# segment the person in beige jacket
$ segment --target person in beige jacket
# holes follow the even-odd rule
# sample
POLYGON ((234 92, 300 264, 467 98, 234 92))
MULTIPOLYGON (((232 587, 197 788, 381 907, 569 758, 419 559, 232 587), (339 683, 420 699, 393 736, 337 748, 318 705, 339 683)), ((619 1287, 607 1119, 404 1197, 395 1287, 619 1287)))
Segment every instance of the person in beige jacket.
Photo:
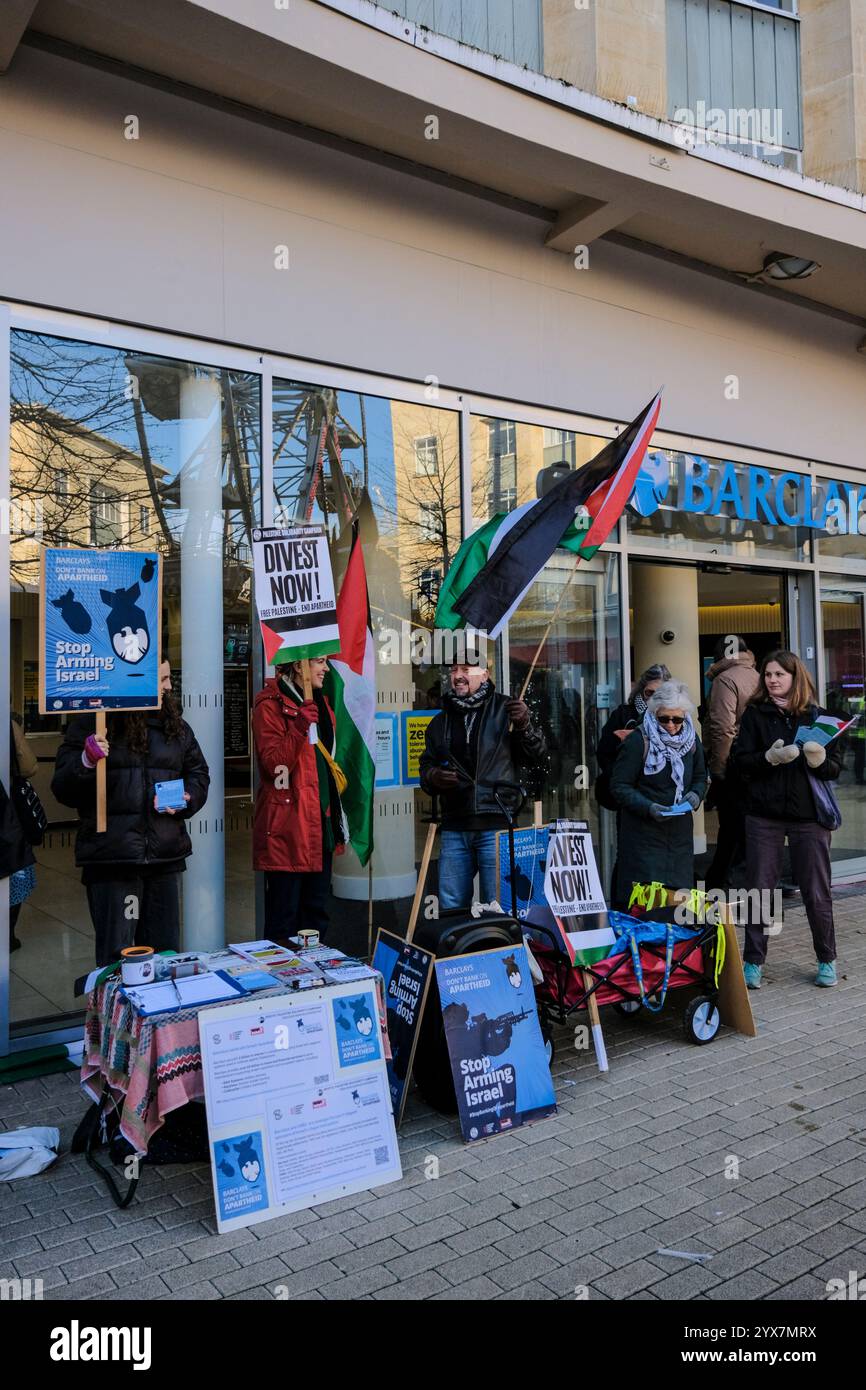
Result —
POLYGON ((706 674, 711 682, 707 714, 704 724, 704 740, 713 787, 713 799, 718 812, 719 826, 715 855, 706 875, 706 888, 724 888, 733 865, 743 858, 745 848, 743 798, 730 764, 730 755, 744 709, 757 690, 759 682, 755 659, 742 636, 726 636, 719 639, 714 654, 715 660, 706 674))

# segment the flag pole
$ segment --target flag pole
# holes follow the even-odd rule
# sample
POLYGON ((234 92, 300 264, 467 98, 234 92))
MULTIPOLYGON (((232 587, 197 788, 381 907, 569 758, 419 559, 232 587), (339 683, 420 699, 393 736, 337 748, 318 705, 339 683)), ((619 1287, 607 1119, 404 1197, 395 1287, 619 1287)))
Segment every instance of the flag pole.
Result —
POLYGON ((562 588, 551 617, 535 651, 530 667, 524 680, 518 698, 523 700, 542 651, 546 643, 557 617, 565 595, 576 573, 581 557, 577 555, 573 566, 562 588))
POLYGON ((368 920, 367 957, 368 963, 372 958, 373 905, 373 880, 372 853, 368 865, 368 920))

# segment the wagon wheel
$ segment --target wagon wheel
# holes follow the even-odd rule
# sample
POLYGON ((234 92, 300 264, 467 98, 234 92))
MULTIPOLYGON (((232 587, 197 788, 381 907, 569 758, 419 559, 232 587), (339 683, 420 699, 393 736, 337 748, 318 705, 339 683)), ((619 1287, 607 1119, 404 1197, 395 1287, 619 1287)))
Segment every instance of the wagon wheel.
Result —
POLYGON ((720 1015, 716 1001, 706 995, 699 995, 690 1001, 686 1008, 683 1021, 684 1030, 687 1038, 696 1045, 706 1045, 716 1038, 720 1025, 720 1015))
POLYGON ((634 1018, 640 1011, 641 1005, 639 999, 629 999, 613 1002, 612 1007, 620 1016, 628 1018, 634 1018))

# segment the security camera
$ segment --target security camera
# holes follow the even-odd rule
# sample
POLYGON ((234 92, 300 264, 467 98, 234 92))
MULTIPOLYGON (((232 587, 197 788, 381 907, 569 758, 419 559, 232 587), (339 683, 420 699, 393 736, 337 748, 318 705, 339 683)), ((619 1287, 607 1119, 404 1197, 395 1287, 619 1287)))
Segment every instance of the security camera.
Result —
POLYGON ((672 644, 676 639, 676 632, 671 629, 666 629, 660 632, 659 637, 661 642, 666 645, 672 644))

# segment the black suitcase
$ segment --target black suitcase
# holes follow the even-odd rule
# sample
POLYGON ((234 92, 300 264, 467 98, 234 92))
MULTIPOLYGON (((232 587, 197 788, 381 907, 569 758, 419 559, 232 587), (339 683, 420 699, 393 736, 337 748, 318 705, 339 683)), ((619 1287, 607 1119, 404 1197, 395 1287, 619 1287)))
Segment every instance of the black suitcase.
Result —
MULTIPOLYGON (((523 936, 521 925, 511 916, 488 911, 474 917, 465 908, 442 913, 438 919, 419 923, 414 934, 414 944, 440 958, 450 957, 522 944, 523 936)), ((413 1071, 418 1090, 426 1102, 441 1113, 454 1114, 457 1106, 435 971, 431 981, 417 1042, 413 1071)))

